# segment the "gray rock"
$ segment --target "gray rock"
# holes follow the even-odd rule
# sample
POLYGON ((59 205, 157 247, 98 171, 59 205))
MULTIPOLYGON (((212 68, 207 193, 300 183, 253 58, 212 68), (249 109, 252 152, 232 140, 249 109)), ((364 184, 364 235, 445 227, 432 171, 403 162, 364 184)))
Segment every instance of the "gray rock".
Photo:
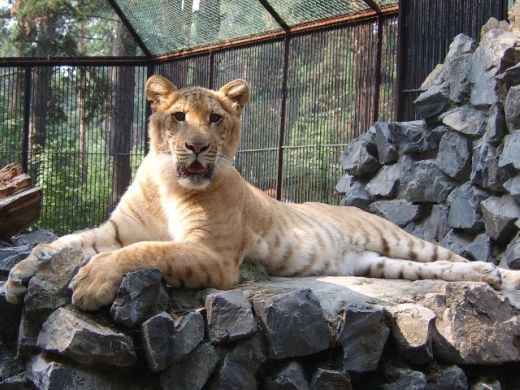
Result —
POLYGON ((309 390, 309 385, 307 381, 301 364, 295 361, 292 361, 275 375, 273 378, 268 378, 263 389, 268 390, 309 390))
POLYGON ((448 131, 448 127, 444 126, 438 126, 433 129, 428 129, 424 121, 413 121, 411 122, 403 122, 394 124, 399 130, 397 134, 399 151, 404 154, 414 154, 422 157, 437 151, 440 140, 444 134, 448 131))
POLYGON ((311 384, 310 388, 313 390, 348 390, 352 389, 352 385, 349 378, 347 373, 342 372, 328 369, 318 368, 315 372, 311 380, 311 384))
POLYGON ((0 389, 5 390, 27 390, 28 388, 26 385, 26 379, 25 372, 23 372, 18 374, 1 381, 0 382, 0 389))
POLYGON ((18 331, 17 346, 17 355, 22 358, 27 358, 39 351, 39 348, 37 344, 37 340, 42 324, 41 322, 32 320, 26 316, 24 312, 22 312, 18 331))
POLYGON ((12 247, 0 248, 0 274, 7 277, 12 267, 22 260, 27 257, 30 253, 29 247, 26 245, 16 247, 12 247))
POLYGON ((501 197, 492 196, 481 203, 481 207, 485 224, 486 233, 496 241, 504 243, 510 241, 516 231, 515 226, 515 222, 520 216, 520 207, 513 199, 510 195, 505 195, 501 197))
POLYGON ((514 86, 510 88, 506 98, 505 105, 505 116, 507 127, 509 131, 520 129, 520 86, 514 86))
POLYGON ((501 103, 498 102, 491 107, 488 119, 486 123, 486 128, 484 136, 485 141, 494 145, 499 144, 502 140, 506 132, 506 127, 504 109, 501 103))
POLYGON ((393 365, 388 365, 385 369, 385 375, 390 382, 385 384, 381 388, 384 390, 422 390, 426 389, 427 381, 425 374, 421 372, 412 370, 410 368, 393 365))
POLYGON ((512 240, 507 247, 504 256, 504 260, 508 268, 519 270, 520 268, 520 237, 517 235, 516 239, 512 240))
POLYGON ((377 122, 374 126, 376 130, 375 140, 377 147, 379 162, 382 164, 387 164, 396 162, 398 158, 398 154, 395 136, 395 127, 392 123, 384 122, 377 122))
POLYGON ((115 321, 130 328, 134 328, 138 326, 145 320, 158 311, 156 304, 158 298, 161 285, 161 272, 157 269, 145 269, 127 273, 123 278, 115 299, 110 309, 110 313, 115 321))
POLYGON ((430 310, 420 305, 412 304, 402 304, 389 308, 389 311, 392 316, 392 334, 396 343, 398 352, 409 364, 424 364, 433 361, 432 339, 434 330, 435 314, 430 310))
POLYGON ((468 383, 467 378, 463 370, 459 367, 454 365, 444 369, 436 375, 435 381, 433 389, 438 390, 468 390, 468 383))
POLYGON ((250 303, 242 292, 238 290, 231 290, 209 294, 206 298, 206 305, 207 319, 210 339, 212 344, 218 344, 230 342, 250 336, 257 332, 257 327, 255 319, 253 315, 250 303))
POLYGON ((453 109, 445 113, 440 117, 442 122, 447 126, 455 130, 472 138, 480 138, 484 132, 486 123, 485 118, 483 113, 468 106, 461 106, 453 109))
POLYGON ((452 178, 460 181, 469 178, 471 157, 470 143, 466 136, 450 131, 445 133, 440 142, 439 149, 436 162, 438 167, 445 173, 452 178))
POLYGON ((397 200, 377 201, 368 206, 370 211, 392 222, 397 225, 402 227, 413 221, 417 220, 421 215, 423 207, 420 205, 414 204, 403 199, 395 199, 397 200))
POLYGON ((503 390, 504 388, 500 380, 493 374, 489 374, 485 375, 480 375, 475 379, 471 385, 470 390, 503 390))
POLYGON ((472 171, 470 177, 471 182, 487 190, 502 192, 502 186, 511 176, 510 172, 507 169, 499 167, 499 154, 493 146, 487 143, 485 143, 476 146, 473 151, 472 164, 472 171))
POLYGON ((57 253, 48 261, 40 263, 35 275, 30 279, 27 292, 24 299, 24 312, 27 317, 42 323, 52 311, 71 302, 71 291, 68 286, 70 282, 84 261, 84 257, 81 251, 70 249, 64 249, 57 253))
POLYGON ((392 165, 385 165, 369 183, 367 184, 366 189, 371 196, 389 197, 394 196, 398 188, 400 175, 401 171, 401 166, 398 164, 394 164, 392 165))
POLYGON ((160 381, 162 389, 169 390, 183 390, 187 389, 194 390, 199 390, 203 388, 211 375, 218 361, 218 355, 213 346, 209 343, 205 343, 200 345, 190 354, 180 361, 173 364, 161 373, 160 381))
POLYGON ((340 156, 340 161, 344 169, 350 174, 356 177, 364 177, 373 173, 379 169, 380 165, 375 155, 378 152, 374 142, 375 136, 374 134, 367 133, 349 143, 345 152, 340 156))
POLYGON ((20 305, 15 305, 11 304, 6 301, 5 282, 0 281, 0 314, 1 312, 0 321, 0 345, 3 343, 9 343, 16 339, 18 332, 18 326, 20 319, 22 310, 20 305))
POLYGON ((452 228, 474 231, 482 230, 484 227, 484 223, 480 207, 481 202, 487 198, 488 194, 467 182, 461 186, 454 189, 447 199, 447 204, 449 205, 450 209, 448 217, 448 225, 452 228))
POLYGON ((520 202, 520 176, 516 176, 511 179, 507 181, 503 184, 503 186, 512 197, 518 202, 520 202))
POLYGON ((507 91, 513 86, 520 84, 520 63, 518 64, 506 69, 504 72, 495 77, 496 79, 501 81, 501 86, 503 90, 507 91))
POLYGON ((275 359, 308 355, 326 350, 330 345, 332 338, 330 329, 321 309, 320 303, 308 288, 269 296, 263 296, 252 299, 255 312, 263 327, 268 340, 270 357, 275 359))
POLYGON ((213 390, 221 389, 232 390, 254 390, 258 388, 258 384, 255 377, 259 368, 266 360, 264 349, 261 337, 254 337, 239 343, 231 350, 225 353, 222 363, 210 382, 208 389, 213 390))
POLYGON ((414 235, 428 241, 439 241, 446 235, 449 230, 447 222, 449 210, 449 207, 443 204, 433 205, 429 216, 417 222, 413 222, 405 227, 405 230, 414 235))
POLYGON ((471 73, 471 79, 473 86, 471 96, 471 104, 477 107, 491 105, 497 101, 497 90, 499 81, 495 77, 502 72, 516 63, 515 49, 515 45, 518 38, 516 34, 497 29, 492 29, 483 36, 479 46, 474 53, 473 66, 471 73))
POLYGON ((428 160, 413 163, 412 174, 403 191, 405 198, 415 202, 428 202, 441 203, 445 201, 448 195, 454 187, 454 182, 445 175, 437 166, 434 161, 428 160))
POLYGON ((24 371, 24 365, 21 360, 16 358, 16 347, 11 344, 0 344, 0 389, 2 389, 1 383, 8 378, 18 374, 24 371))
POLYGON ((462 256, 466 256, 466 248, 471 244, 472 240, 472 236, 469 235, 463 232, 452 229, 446 235, 441 241, 440 244, 444 247, 462 256))
POLYGON ((110 390, 123 387, 114 382, 95 374, 82 368, 68 365, 54 361, 40 354, 31 358, 27 365, 26 377, 38 390, 61 390, 68 389, 97 390, 105 389, 110 390))
POLYGON ((28 246, 30 250, 35 246, 40 243, 50 243, 54 241, 58 238, 55 234, 48 230, 44 229, 40 229, 30 233, 20 235, 16 237, 12 240, 15 247, 16 246, 28 246))
POLYGON ((443 361, 458 364, 498 364, 520 360, 520 351, 513 342, 520 337, 520 311, 512 305, 508 299, 496 293, 489 285, 482 283, 447 283, 442 287, 442 292, 425 294, 422 304, 431 309, 437 316, 435 324, 436 331, 433 336, 434 355, 443 361))
POLYGON ((348 307, 345 312, 344 322, 339 332, 338 341, 342 345, 344 354, 344 360, 343 365, 347 371, 362 372, 375 370, 377 367, 390 331, 385 322, 383 310, 377 307, 367 308, 348 307))
POLYGON ((358 207, 362 209, 366 210, 370 203, 372 202, 373 198, 366 190, 364 184, 353 176, 349 175, 346 175, 342 177, 343 182, 342 187, 340 187, 344 189, 345 197, 341 200, 341 205, 346 206, 351 206, 358 207))
POLYGON ((51 314, 43 326, 37 341, 39 347, 46 351, 67 357, 84 364, 106 364, 118 366, 132 366, 136 361, 133 341, 130 337, 98 323, 84 314, 80 314, 70 308, 60 308, 51 314))
POLYGON ((516 170, 520 170, 520 130, 516 130, 508 134, 504 139, 504 147, 499 159, 499 167, 506 167, 510 166, 515 168, 516 170))
POLYGON ((239 269, 240 279, 240 283, 247 282, 253 282, 266 281, 270 279, 268 272, 262 264, 251 262, 243 262, 239 269))
POLYGON ((172 302, 172 306, 173 310, 177 312, 181 312, 190 311, 195 309, 204 307, 204 300, 205 290, 185 289, 177 289, 173 288, 175 289, 171 289, 171 293, 170 297, 172 302))
POLYGON ((492 242, 490 237, 486 233, 482 233, 477 236, 471 243, 467 245, 464 251, 464 256, 471 260, 484 261, 491 261, 492 253, 492 242))
POLYGON ((431 86, 428 90, 420 94, 414 101, 415 109, 420 116, 427 119, 434 117, 448 110, 452 104, 449 89, 449 82, 444 82, 444 83, 431 86))
POLYGON ((142 335, 143 347, 149 368, 154 372, 162 371, 173 362, 181 360, 194 350, 204 340, 205 326, 204 318, 200 312, 191 312, 180 319, 180 323, 176 326, 174 319, 166 312, 162 312, 151 318, 142 324, 142 335))

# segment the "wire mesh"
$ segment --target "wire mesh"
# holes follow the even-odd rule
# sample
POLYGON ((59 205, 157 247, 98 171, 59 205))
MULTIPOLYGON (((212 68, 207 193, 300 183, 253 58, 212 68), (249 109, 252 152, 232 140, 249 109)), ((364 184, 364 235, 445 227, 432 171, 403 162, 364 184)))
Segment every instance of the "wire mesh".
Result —
POLYGON ((0 100, 1 104, 0 108, 0 168, 10 162, 17 162, 21 164, 23 161, 23 134, 24 104, 25 98, 23 94, 25 82, 24 69, 17 67, 5 67, 0 69, 0 100))

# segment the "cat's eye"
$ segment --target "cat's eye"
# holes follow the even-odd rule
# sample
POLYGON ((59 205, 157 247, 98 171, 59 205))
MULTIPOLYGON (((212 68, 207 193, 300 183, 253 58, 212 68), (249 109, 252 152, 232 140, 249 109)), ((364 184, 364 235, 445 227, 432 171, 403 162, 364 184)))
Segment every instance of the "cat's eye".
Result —
POLYGON ((217 124, 221 121, 223 117, 220 115, 216 113, 212 113, 209 118, 209 122, 212 124, 217 124))
POLYGON ((186 116, 184 112, 176 112, 172 114, 174 115, 173 116, 176 121, 181 122, 185 121, 186 116))

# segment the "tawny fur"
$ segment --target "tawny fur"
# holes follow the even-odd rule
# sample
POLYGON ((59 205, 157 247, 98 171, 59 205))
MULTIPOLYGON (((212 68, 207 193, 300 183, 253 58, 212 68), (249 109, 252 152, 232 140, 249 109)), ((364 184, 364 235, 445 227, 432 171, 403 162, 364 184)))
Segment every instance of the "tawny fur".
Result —
POLYGON ((158 268, 169 284, 182 287, 213 287, 229 290, 238 282, 240 266, 244 260, 261 262, 271 275, 290 276, 333 275, 357 275, 382 278, 429 279, 485 281, 498 289, 504 279, 508 287, 518 288, 519 275, 515 271, 499 270, 491 263, 470 262, 444 248, 414 237, 388 221, 353 207, 332 206, 318 203, 282 204, 245 181, 231 164, 240 140, 242 110, 249 100, 249 86, 242 80, 232 81, 217 91, 200 88, 178 89, 167 80, 153 75, 147 82, 146 93, 153 109, 149 129, 151 149, 139 168, 135 179, 106 223, 95 229, 62 237, 50 244, 37 246, 28 258, 14 267, 7 283, 7 298, 13 302, 19 301, 40 261, 47 260, 62 247, 80 248, 91 260, 80 270, 72 282, 73 302, 83 309, 94 310, 111 302, 125 273, 146 268, 158 268), (194 174, 188 171, 196 159, 199 172, 194 174))

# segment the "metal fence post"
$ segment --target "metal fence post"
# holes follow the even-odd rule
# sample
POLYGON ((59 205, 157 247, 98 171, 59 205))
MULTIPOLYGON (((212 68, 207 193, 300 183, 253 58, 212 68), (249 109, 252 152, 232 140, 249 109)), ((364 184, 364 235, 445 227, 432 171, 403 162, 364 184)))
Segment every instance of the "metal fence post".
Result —
POLYGON ((30 122, 31 100, 31 84, 32 66, 25 66, 24 85, 24 103, 23 124, 22 159, 22 165, 24 172, 28 173, 29 157, 29 142, 30 122))
POLYGON ((288 72, 289 62, 290 40, 290 36, 287 32, 284 41, 284 57, 283 68, 282 91, 281 113, 280 118, 280 130, 278 144, 278 164, 276 196, 277 200, 281 200, 283 180, 283 163, 284 155, 283 150, 285 134, 286 112, 288 90, 288 72))
MULTIPOLYGON (((145 116, 146 116, 145 121, 145 141, 144 143, 145 155, 148 154, 149 150, 149 118, 152 112, 151 108, 151 104, 147 99, 146 103, 145 116)), ((147 79, 153 75, 155 70, 155 65, 151 64, 147 66, 147 79)))

